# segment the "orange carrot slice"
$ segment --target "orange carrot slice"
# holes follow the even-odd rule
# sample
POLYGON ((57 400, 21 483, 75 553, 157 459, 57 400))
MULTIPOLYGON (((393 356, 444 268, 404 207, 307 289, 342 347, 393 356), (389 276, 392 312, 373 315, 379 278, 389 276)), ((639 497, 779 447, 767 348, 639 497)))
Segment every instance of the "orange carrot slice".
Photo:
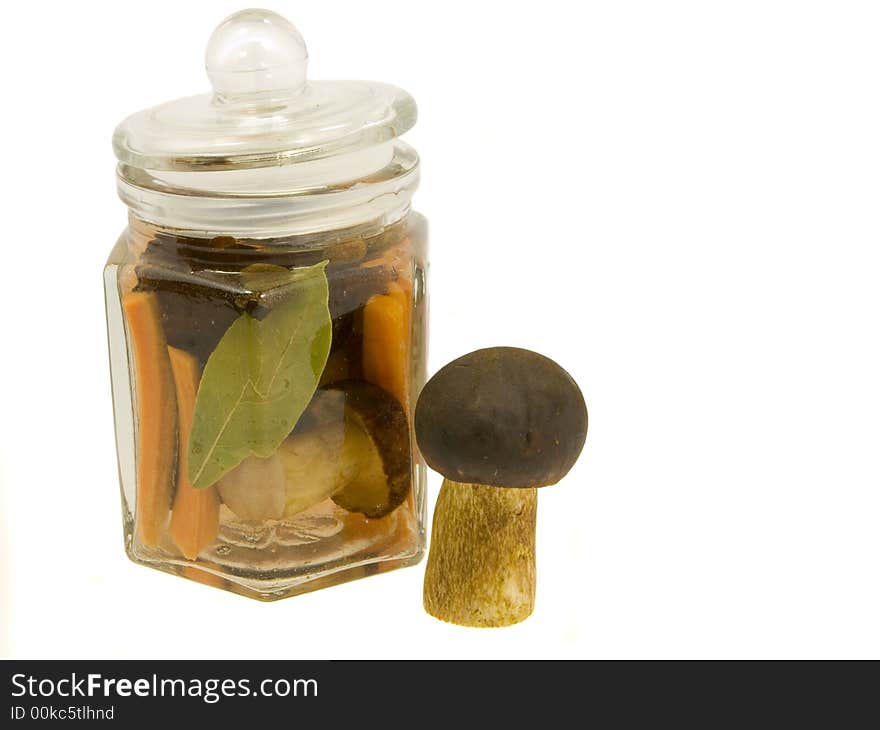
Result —
POLYGON ((400 283, 394 283, 389 286, 388 293, 375 295, 368 300, 363 313, 363 378, 393 394, 409 413, 410 314, 411 306, 411 295, 400 283))
POLYGON ((169 532, 171 538, 187 559, 194 560, 200 552, 214 541, 219 531, 219 499, 215 486, 199 489, 194 488, 188 478, 187 460, 188 442, 199 381, 199 365, 194 356, 182 350, 168 346, 168 352, 176 388, 179 431, 178 448, 177 487, 172 510, 169 532))
POLYGON ((167 519, 171 498, 175 457, 176 415, 174 386, 158 302, 154 293, 133 291, 123 295, 123 305, 134 362, 137 411, 137 481, 135 515, 136 535, 142 544, 151 548, 156 546, 167 519))
MULTIPOLYGON (((364 379, 394 395, 403 406, 407 414, 407 418, 411 420, 410 397, 410 366, 412 294, 412 283, 402 276, 397 282, 390 284, 386 294, 375 295, 368 300, 363 313, 363 367, 364 379)), ((414 495, 411 489, 404 503, 410 511, 414 509, 414 495)), ((411 443, 415 443, 411 433, 411 443)))

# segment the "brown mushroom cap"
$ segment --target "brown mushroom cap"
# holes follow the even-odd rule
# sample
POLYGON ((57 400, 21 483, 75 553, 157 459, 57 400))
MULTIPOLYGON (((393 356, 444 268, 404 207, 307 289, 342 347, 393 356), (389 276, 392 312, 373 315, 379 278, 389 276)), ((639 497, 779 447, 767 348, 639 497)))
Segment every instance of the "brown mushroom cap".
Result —
POLYGON ((419 448, 430 467, 453 481, 496 486, 527 488, 551 485, 563 478, 577 460, 586 439, 588 420, 587 409, 580 390, 570 375, 552 360, 532 351, 508 347, 496 347, 476 351, 452 361, 435 374, 422 390, 415 412, 415 430, 419 448))

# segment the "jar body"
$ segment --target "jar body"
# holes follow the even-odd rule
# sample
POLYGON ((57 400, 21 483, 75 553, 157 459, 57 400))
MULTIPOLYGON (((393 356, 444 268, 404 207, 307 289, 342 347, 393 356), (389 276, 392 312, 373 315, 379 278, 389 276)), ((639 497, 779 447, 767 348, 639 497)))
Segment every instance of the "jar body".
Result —
POLYGON ((426 220, 410 211, 394 222, 377 221, 352 228, 276 238, 211 237, 156 227, 133 217, 111 253, 105 271, 105 289, 126 551, 133 561, 252 597, 271 600, 418 562, 425 547, 425 469, 410 433, 415 398, 424 382, 426 365, 426 220))

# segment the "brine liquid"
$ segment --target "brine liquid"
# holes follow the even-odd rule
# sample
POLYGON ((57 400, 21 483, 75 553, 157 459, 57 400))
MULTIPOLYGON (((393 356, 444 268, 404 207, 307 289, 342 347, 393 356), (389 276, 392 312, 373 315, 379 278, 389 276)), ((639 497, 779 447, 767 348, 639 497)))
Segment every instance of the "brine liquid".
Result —
MULTIPOLYGON (((424 467, 417 455, 411 431, 413 401, 425 379, 426 322, 425 279, 426 223, 420 215, 412 213, 402 221, 386 227, 268 241, 253 241, 223 237, 204 239, 174 235, 135 221, 113 250, 105 272, 105 281, 114 402, 127 551, 132 560, 247 595, 270 600, 419 561, 424 549, 424 467), (259 319, 271 305, 271 296, 256 300, 242 281, 242 271, 257 264, 291 268, 311 265, 325 260, 333 338, 317 391, 346 387, 346 383, 364 382, 399 402, 407 419, 394 422, 401 433, 381 435, 409 444, 409 487, 404 498, 385 514, 369 516, 356 509, 347 509, 330 495, 309 504, 299 497, 311 494, 311 484, 286 482, 285 513, 256 519, 243 518, 251 512, 240 501, 220 504, 216 537, 191 560, 183 554, 164 523, 155 544, 148 547, 137 535, 138 460, 159 456, 139 451, 138 424, 147 414, 138 413, 136 365, 122 299, 130 292, 149 292, 157 299, 166 346, 188 353, 201 371, 231 324, 245 312, 259 319), (392 292, 406 298, 407 310, 406 356, 402 361, 376 352, 374 340, 365 364, 364 318, 376 319, 367 309, 392 292), (405 371, 395 372, 394 362, 405 362, 405 371)), ((297 432, 308 432, 308 409, 297 425, 297 432)), ((386 421, 367 413, 368 423, 386 421)), ((253 484, 255 501, 263 485, 253 484)))

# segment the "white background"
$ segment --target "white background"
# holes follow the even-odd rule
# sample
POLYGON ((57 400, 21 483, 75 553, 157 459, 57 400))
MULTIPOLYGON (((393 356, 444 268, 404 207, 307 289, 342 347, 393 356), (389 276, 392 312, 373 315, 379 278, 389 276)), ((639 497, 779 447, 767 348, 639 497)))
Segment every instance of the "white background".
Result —
MULTIPOLYGON (((420 104, 420 123, 407 137, 423 155, 423 183, 415 204, 431 221, 431 370, 476 347, 506 344, 541 350, 567 368, 581 384, 590 409, 590 434, 582 458, 561 485, 540 492, 538 598, 534 616, 512 629, 472 630, 439 623, 421 611, 421 566, 270 604, 258 603, 130 564, 122 549, 101 283, 102 264, 126 219, 115 193, 111 131, 126 114, 169 98, 207 90, 201 56, 210 30, 238 3, 12 3, 2 11, 2 330, 0 343, 0 655, 10 657, 350 658, 420 657, 880 657, 880 351, 879 347, 880 13, 870 2, 395 2, 279 2, 269 5, 297 23, 309 46, 312 78, 374 78, 411 90, 420 104)), ((440 479, 432 474, 428 502, 433 505, 440 479)))

